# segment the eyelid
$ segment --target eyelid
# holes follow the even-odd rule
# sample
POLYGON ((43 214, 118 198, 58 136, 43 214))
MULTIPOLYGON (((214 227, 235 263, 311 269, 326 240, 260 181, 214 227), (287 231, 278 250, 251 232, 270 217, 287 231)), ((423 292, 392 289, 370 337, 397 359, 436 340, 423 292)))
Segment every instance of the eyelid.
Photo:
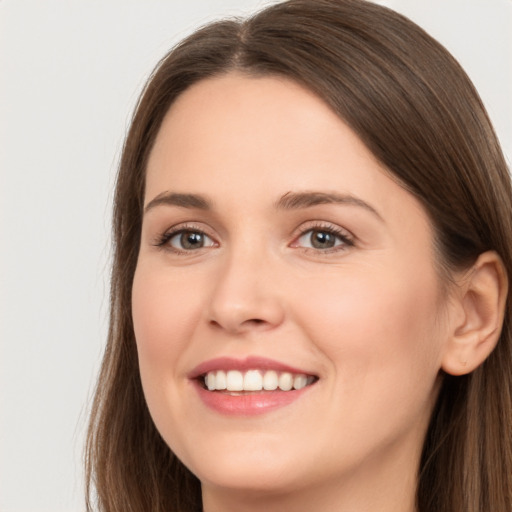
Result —
POLYGON ((348 230, 336 224, 326 221, 308 221, 300 226, 293 236, 293 240, 289 247, 302 249, 306 251, 312 251, 317 254, 326 254, 334 252, 344 251, 355 245, 356 237, 348 230), (315 231, 316 230, 329 232, 339 238, 343 243, 331 248, 324 249, 320 249, 308 247, 301 247, 298 243, 299 239, 310 231, 315 231))
POLYGON ((167 229, 162 233, 157 235, 152 245, 156 246, 157 248, 164 249, 177 254, 185 254, 190 255, 199 251, 213 247, 218 247, 218 243, 214 235, 211 234, 210 230, 200 223, 190 222, 182 222, 184 223, 179 223, 167 229), (182 233, 187 231, 199 233, 209 238, 213 243, 211 246, 203 247, 196 249, 186 250, 177 248, 170 245, 169 242, 172 238, 182 233))
MULTIPOLYGON (((312 252, 316 254, 325 254, 344 251, 355 245, 356 237, 347 229, 328 221, 313 220, 305 222, 297 228, 292 236, 293 240, 289 245, 289 247, 300 249, 306 252, 312 252), (338 238, 342 243, 329 248, 322 249, 311 247, 302 247, 299 243, 299 239, 309 232, 314 230, 321 231, 325 231, 332 234, 338 238)), ((212 248, 219 247, 219 243, 209 228, 200 222, 187 221, 171 226, 161 233, 156 235, 152 245, 163 250, 167 250, 172 253, 189 255, 196 254, 201 251, 212 248), (196 249, 180 249, 172 246, 168 243, 174 236, 187 231, 200 233, 212 240, 213 244, 206 247, 200 247, 196 249)))

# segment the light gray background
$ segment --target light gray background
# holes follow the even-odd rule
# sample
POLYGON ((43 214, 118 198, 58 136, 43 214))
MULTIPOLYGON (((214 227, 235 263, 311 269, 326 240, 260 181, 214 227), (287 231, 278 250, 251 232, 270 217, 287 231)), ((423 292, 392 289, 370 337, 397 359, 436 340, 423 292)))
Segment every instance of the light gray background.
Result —
MULTIPOLYGON (((110 206, 114 176, 125 130, 138 93, 155 63, 171 46, 198 25, 218 16, 247 13, 270 2, 254 0, 44 0, 0 0, 0 236, 1 252, 0 299, 0 512, 62 512, 83 510, 81 458, 87 407, 107 328, 110 206)), ((408 15, 445 44, 462 63, 478 87, 497 129, 509 161, 512 155, 512 0, 384 0, 380 2, 408 15)))

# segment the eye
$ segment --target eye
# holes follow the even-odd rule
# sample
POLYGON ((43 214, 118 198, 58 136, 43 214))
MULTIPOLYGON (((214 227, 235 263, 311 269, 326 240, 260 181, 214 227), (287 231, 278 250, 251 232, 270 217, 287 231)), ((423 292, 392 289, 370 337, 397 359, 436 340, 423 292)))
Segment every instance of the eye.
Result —
POLYGON ((316 227, 305 231, 304 231, 293 245, 296 247, 302 247, 322 251, 326 251, 338 248, 342 249, 343 248, 354 245, 353 241, 349 235, 334 227, 316 227))
POLYGON ((182 229, 166 233, 158 243, 159 246, 168 246, 177 252, 189 252, 207 247, 211 247, 215 245, 215 242, 207 235, 202 231, 190 229, 182 229))

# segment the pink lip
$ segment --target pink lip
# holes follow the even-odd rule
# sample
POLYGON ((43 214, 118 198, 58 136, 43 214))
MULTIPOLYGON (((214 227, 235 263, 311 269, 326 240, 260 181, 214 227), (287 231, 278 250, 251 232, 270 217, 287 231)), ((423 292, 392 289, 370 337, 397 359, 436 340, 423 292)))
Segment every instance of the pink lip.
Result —
POLYGON ((199 377, 211 371, 220 370, 234 370, 245 371, 251 369, 259 369, 310 375, 311 373, 266 358, 256 357, 249 357, 242 360, 230 358, 218 358, 202 363, 192 370, 189 375, 194 388, 202 402, 209 408, 222 415, 251 416, 266 413, 287 405, 299 399, 312 388, 315 384, 310 385, 298 390, 283 391, 279 390, 244 393, 239 395, 233 395, 228 392, 210 391, 204 388, 199 377))

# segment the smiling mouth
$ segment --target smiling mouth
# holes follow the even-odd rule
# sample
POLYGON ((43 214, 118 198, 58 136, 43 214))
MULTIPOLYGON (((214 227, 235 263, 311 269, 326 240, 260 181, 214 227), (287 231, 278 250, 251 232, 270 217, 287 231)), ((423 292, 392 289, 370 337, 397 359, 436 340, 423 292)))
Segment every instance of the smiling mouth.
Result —
POLYGON ((199 381, 204 389, 214 392, 222 392, 228 394, 234 395, 254 393, 269 391, 290 391, 302 389, 315 383, 319 379, 312 375, 308 375, 301 373, 295 373, 283 371, 251 369, 246 371, 232 370, 221 370, 211 371, 199 376, 199 381))

